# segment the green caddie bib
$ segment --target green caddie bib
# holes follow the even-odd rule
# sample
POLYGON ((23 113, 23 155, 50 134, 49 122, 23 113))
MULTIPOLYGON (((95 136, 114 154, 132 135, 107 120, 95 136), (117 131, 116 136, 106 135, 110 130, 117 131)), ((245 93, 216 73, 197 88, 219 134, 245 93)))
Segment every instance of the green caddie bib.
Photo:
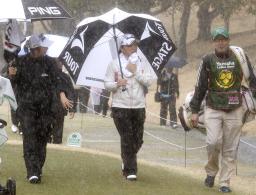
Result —
POLYGON ((209 67, 208 68, 209 74, 208 91, 207 95, 206 100, 207 105, 212 108, 218 110, 225 110, 227 111, 232 110, 240 106, 242 102, 242 97, 240 91, 241 83, 243 76, 241 68, 239 62, 233 52, 230 57, 225 59, 219 59, 214 53, 208 56, 209 67))

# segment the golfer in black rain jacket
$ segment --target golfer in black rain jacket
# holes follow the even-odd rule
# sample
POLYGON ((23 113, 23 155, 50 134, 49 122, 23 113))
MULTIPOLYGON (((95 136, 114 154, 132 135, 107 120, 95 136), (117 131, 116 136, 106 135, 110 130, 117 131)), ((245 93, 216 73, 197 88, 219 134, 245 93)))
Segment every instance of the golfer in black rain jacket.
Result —
POLYGON ((46 156, 46 146, 49 133, 53 118, 52 109, 52 105, 54 98, 58 98, 55 92, 58 88, 60 82, 59 75, 59 70, 54 59, 48 56, 44 55, 43 49, 41 46, 41 41, 38 36, 32 35, 29 40, 28 44, 30 49, 30 53, 17 59, 16 67, 9 67, 9 73, 12 77, 13 81, 17 84, 17 95, 19 99, 19 103, 17 113, 20 118, 21 127, 23 132, 23 150, 26 168, 27 170, 27 178, 30 183, 38 183, 41 181, 42 169, 46 156))

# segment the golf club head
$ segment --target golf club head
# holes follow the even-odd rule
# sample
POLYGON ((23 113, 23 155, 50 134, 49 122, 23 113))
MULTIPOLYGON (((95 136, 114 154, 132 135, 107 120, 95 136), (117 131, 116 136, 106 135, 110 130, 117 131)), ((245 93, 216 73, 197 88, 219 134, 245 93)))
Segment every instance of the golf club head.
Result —
POLYGON ((182 105, 179 109, 178 116, 182 126, 185 131, 189 131, 194 127, 192 127, 190 122, 188 121, 186 117, 187 117, 184 109, 182 105))

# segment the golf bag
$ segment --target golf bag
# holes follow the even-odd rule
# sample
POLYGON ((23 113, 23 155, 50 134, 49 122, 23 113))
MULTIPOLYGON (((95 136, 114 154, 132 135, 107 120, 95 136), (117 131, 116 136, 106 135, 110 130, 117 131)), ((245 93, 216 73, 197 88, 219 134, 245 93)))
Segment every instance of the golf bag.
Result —
MULTIPOLYGON (((252 94, 251 90, 243 86, 241 91, 242 95, 242 107, 243 105, 245 111, 243 121, 244 123, 249 122, 255 119, 256 109, 256 101, 252 94)), ((179 117, 181 124, 186 132, 194 128, 191 123, 191 120, 192 112, 189 104, 193 96, 194 92, 189 92, 186 97, 185 102, 179 109, 178 117, 179 117)), ((204 114, 205 100, 203 100, 203 101, 200 108, 199 114, 199 118, 198 127, 195 128, 201 129, 205 129, 204 120, 204 114)))
MULTIPOLYGON (((185 99, 185 103, 179 108, 178 116, 181 123, 181 124, 186 132, 194 128, 191 123, 191 119, 192 113, 190 106, 191 105, 189 105, 194 93, 194 91, 188 93, 185 99)), ((199 114, 199 119, 198 126, 197 128, 201 129, 205 129, 204 122, 204 114, 205 100, 204 100, 201 105, 200 110, 198 114, 199 114)))

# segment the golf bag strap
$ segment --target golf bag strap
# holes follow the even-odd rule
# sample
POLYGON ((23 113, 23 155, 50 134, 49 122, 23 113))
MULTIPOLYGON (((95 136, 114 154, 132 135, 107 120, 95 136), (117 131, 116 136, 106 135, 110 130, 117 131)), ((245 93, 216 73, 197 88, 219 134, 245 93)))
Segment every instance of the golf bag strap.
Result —
POLYGON ((243 74, 243 78, 242 85, 247 86, 245 87, 249 88, 249 80, 250 72, 248 66, 248 65, 244 51, 242 48, 235 46, 230 46, 230 48, 232 51, 236 56, 240 64, 243 74))
POLYGON ((241 68, 243 73, 243 78, 242 85, 246 87, 248 90, 247 92, 243 92, 244 99, 244 103, 245 103, 248 110, 246 115, 245 116, 245 122, 249 122, 249 121, 254 120, 254 118, 256 114, 256 108, 255 99, 252 94, 250 90, 249 84, 249 80, 250 72, 245 54, 242 48, 234 46, 230 46, 230 49, 233 51, 240 63, 241 68), (249 120, 248 119, 249 117, 249 120))

